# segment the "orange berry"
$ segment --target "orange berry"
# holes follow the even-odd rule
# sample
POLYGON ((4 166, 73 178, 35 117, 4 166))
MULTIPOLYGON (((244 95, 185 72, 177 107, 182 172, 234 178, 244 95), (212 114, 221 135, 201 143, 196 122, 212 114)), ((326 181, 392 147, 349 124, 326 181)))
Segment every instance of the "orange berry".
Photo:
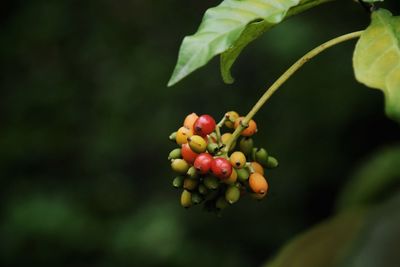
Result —
POLYGON ((189 129, 193 132, 193 127, 194 123, 197 119, 199 117, 196 113, 192 113, 188 115, 187 115, 184 121, 183 126, 189 129))
MULTIPOLYGON (((257 125, 254 120, 250 120, 248 123, 248 127, 245 128, 241 133, 242 136, 250 136, 254 135, 257 131, 257 125)), ((241 122, 244 118, 245 117, 240 117, 235 120, 234 126, 235 130, 239 126, 241 122)))
POLYGON ((264 175, 264 169, 261 164, 260 164, 257 162, 253 161, 252 163, 251 161, 251 166, 253 169, 255 173, 260 173, 258 174, 264 175))
POLYGON ((258 173, 254 173, 250 175, 249 180, 249 185, 251 189, 254 193, 261 194, 265 194, 268 190, 268 184, 264 176, 258 173))

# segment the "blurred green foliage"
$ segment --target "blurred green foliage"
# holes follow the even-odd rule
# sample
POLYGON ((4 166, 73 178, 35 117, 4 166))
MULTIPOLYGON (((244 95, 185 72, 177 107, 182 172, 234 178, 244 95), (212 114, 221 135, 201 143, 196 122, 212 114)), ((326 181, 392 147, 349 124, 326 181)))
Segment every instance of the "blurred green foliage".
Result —
MULTIPOLYGON (((336 198, 345 183, 362 163, 383 147, 394 147, 399 141, 400 126, 385 117, 381 92, 367 89, 354 80, 351 65, 353 43, 347 43, 328 51, 307 65, 286 84, 256 116, 260 131, 255 139, 280 159, 281 168, 267 174, 270 185, 270 196, 261 203, 245 200, 230 208, 219 218, 195 208, 187 211, 179 207, 179 194, 170 186, 173 176, 166 158, 173 145, 168 140, 168 135, 180 126, 185 115, 191 112, 208 113, 218 118, 231 108, 245 114, 267 86, 297 58, 316 45, 335 36, 366 27, 369 16, 353 1, 336 1, 286 21, 249 46, 239 58, 233 70, 237 83, 227 86, 221 82, 216 60, 173 88, 165 88, 172 71, 182 37, 195 31, 206 8, 216 5, 219 1, 145 1, 141 0, 63 1, 36 0, 32 1, 7 1, 2 5, 0 55, 2 70, 0 84, 0 173, 1 181, 0 264, 6 266, 38 265, 52 266, 257 266, 275 254, 282 245, 294 236, 334 213, 336 198)), ((372 248, 366 242, 354 260, 361 263, 372 248)), ((383 222, 377 229, 387 236, 393 221, 383 222)), ((387 1, 386 7, 395 11, 400 7, 395 1, 387 1)), ((370 238, 379 239, 381 234, 375 234, 370 238)))

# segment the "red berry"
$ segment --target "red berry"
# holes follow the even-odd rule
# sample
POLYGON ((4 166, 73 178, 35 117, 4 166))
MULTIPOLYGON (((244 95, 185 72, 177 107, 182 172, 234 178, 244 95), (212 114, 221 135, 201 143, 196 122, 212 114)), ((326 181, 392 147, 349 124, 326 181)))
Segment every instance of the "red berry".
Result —
POLYGON ((191 150, 190 146, 186 143, 182 145, 181 152, 182 158, 186 161, 191 164, 193 164, 196 158, 199 154, 196 153, 191 150))
POLYGON ((223 180, 228 179, 230 176, 232 172, 232 166, 230 162, 224 158, 216 158, 212 161, 211 166, 211 170, 214 175, 219 178, 223 180))
POLYGON ((215 130, 216 124, 215 120, 209 115, 201 115, 195 122, 193 126, 194 126, 194 130, 196 134, 203 136, 205 136, 211 133, 215 130))
POLYGON ((211 167, 212 161, 213 163, 213 158, 210 154, 206 153, 200 153, 202 154, 198 155, 194 162, 194 166, 201 174, 205 174, 208 173, 211 167))

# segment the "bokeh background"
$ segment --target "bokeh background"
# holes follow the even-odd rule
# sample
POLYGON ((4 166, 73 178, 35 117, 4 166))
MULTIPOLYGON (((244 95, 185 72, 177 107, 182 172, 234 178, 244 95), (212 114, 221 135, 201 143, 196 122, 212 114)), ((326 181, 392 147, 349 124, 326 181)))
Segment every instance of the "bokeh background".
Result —
MULTIPOLYGON (((347 182, 381 150, 390 150, 399 145, 400 126, 384 116, 383 95, 356 82, 352 71, 351 58, 355 42, 351 41, 329 50, 308 64, 286 83, 255 118, 259 126, 256 142, 265 147, 280 160, 280 167, 268 173, 270 192, 268 198, 260 203, 246 198, 226 210, 221 218, 203 211, 199 206, 187 211, 179 206, 179 192, 171 187, 173 175, 167 160, 168 151, 175 147, 168 139, 169 134, 179 128, 185 116, 192 112, 207 113, 219 118, 229 109, 245 114, 263 92, 286 68, 307 51, 324 41, 347 32, 363 29, 369 24, 368 14, 353 1, 336 1, 316 8, 286 21, 249 46, 240 57, 233 69, 236 83, 226 86, 220 79, 217 59, 172 88, 167 88, 166 84, 175 64, 180 43, 184 36, 195 32, 205 10, 220 3, 214 0, 167 0, 161 1, 125 0, 49 1, 4 1, 0 10, 0 60, 1 64, 0 97, 0 265, 5 266, 178 266, 259 266, 278 252, 281 247, 295 236, 335 213, 337 200, 347 182)), ((397 1, 388 1, 382 5, 398 13, 400 5, 397 1)))

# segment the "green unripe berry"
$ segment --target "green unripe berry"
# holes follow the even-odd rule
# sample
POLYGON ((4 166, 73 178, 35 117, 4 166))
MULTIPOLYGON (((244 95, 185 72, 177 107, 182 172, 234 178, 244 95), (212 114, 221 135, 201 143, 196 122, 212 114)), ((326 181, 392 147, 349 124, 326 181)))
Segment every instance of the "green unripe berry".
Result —
POLYGON ((210 154, 214 155, 219 151, 219 147, 218 144, 214 143, 209 143, 207 146, 207 150, 210 154))
POLYGON ((267 163, 266 168, 270 168, 270 169, 278 167, 279 164, 277 159, 271 156, 269 156, 268 159, 267 163))
POLYGON ((200 184, 198 187, 198 190, 200 194, 205 195, 208 193, 208 189, 207 188, 204 184, 200 184))
POLYGON ((268 159, 268 155, 267 151, 263 148, 259 148, 255 153, 255 161, 256 161, 265 167, 266 166, 267 166, 268 159))
POLYGON ((242 169, 237 169, 238 180, 242 182, 247 181, 249 177, 250 173, 247 168, 240 168, 242 169))
POLYGON ((216 208, 221 210, 224 209, 229 206, 229 204, 225 199, 225 198, 221 196, 221 197, 218 198, 216 202, 216 208))
POLYGON ((254 162, 255 160, 256 162, 256 153, 258 150, 258 148, 254 147, 252 149, 251 155, 253 156, 251 156, 254 162))
POLYGON ((187 191, 188 190, 183 190, 182 194, 181 195, 180 202, 182 206, 182 207, 187 208, 191 207, 192 205, 192 196, 191 192, 187 191))
POLYGON ((195 204, 200 204, 203 200, 204 199, 200 194, 196 193, 192 193, 192 203, 195 204))
POLYGON ((168 160, 181 158, 181 149, 179 148, 177 148, 173 150, 169 153, 168 160))
POLYGON ((177 131, 176 133, 176 131, 174 132, 169 135, 169 140, 171 140, 171 141, 175 142, 176 138, 177 131))
POLYGON ((173 159, 171 163, 171 169, 180 174, 186 174, 190 166, 189 165, 185 160, 181 159, 173 159))
POLYGON ((183 176, 178 176, 174 178, 172 182, 172 184, 175 188, 179 188, 183 186, 183 182, 184 178, 183 176))
POLYGON ((239 145, 239 147, 242 152, 247 156, 251 155, 254 144, 253 139, 250 137, 244 137, 240 140, 239 145))
POLYGON ((187 178, 185 179, 184 179, 183 183, 183 187, 184 189, 192 191, 197 188, 198 184, 198 180, 187 178))
POLYGON ((194 179, 198 178, 198 173, 195 167, 193 166, 192 166, 188 169, 187 174, 187 176, 192 179, 194 179))
POLYGON ((219 182, 218 178, 217 178, 213 176, 209 176, 205 177, 203 182, 205 186, 209 189, 214 190, 218 188, 219 186, 219 182))
POLYGON ((207 147, 207 143, 204 139, 204 138, 198 135, 194 135, 188 138, 188 143, 191 149, 196 153, 202 153, 206 151, 207 147))
POLYGON ((230 204, 232 204, 238 201, 240 197, 240 190, 237 186, 233 185, 228 187, 225 193, 225 197, 226 201, 230 204))

